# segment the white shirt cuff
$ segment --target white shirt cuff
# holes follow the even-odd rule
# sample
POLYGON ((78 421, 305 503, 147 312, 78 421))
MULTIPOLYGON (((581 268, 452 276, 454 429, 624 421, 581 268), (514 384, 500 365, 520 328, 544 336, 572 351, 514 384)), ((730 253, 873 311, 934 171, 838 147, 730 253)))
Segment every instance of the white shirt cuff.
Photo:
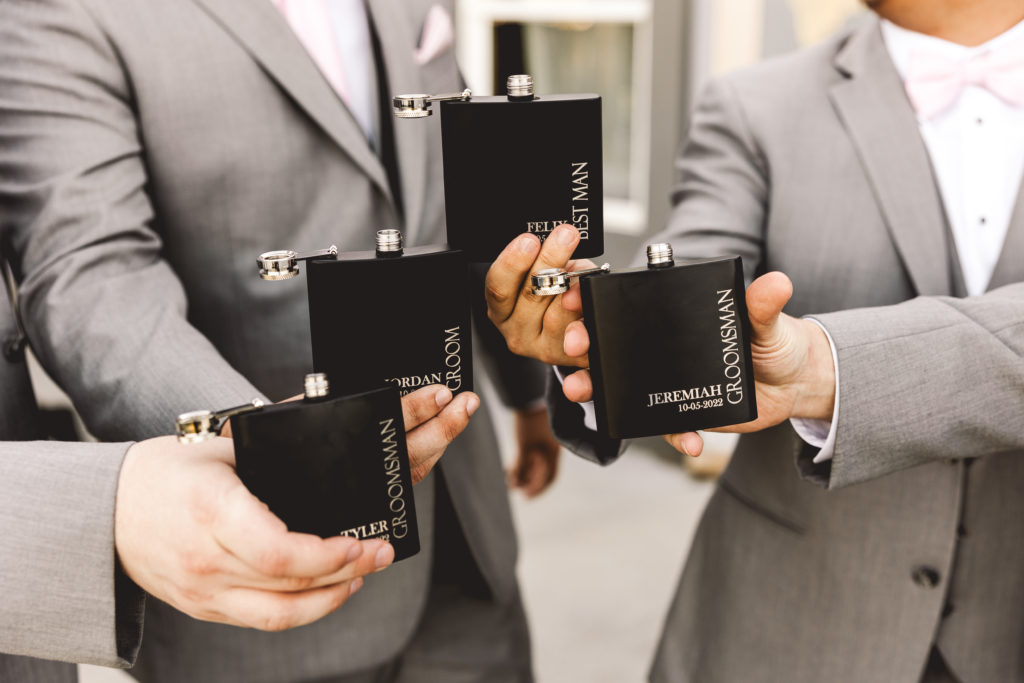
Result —
MULTIPOLYGON (((584 417, 583 424, 587 429, 597 432, 596 415, 593 400, 587 402, 578 404, 584 410, 584 417)), ((564 384, 565 377, 562 374, 558 366, 552 366, 555 376, 560 384, 564 384)))
POLYGON ((831 420, 798 418, 792 418, 790 422, 800 438, 810 445, 821 449, 813 458, 813 463, 823 463, 831 460, 834 452, 836 437, 836 430, 840 397, 839 387, 838 356, 835 344, 827 329, 819 321, 809 317, 807 319, 818 325, 825 334, 830 346, 835 374, 836 381, 835 390, 834 408, 831 420))

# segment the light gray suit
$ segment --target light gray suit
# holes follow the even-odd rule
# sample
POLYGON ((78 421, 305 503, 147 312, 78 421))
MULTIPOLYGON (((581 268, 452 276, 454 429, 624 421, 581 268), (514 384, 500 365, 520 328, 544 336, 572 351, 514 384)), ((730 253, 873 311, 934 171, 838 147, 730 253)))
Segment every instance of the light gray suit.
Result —
MULTIPOLYGON (((1024 680, 1024 542, 1024 422, 1020 286, 1014 299, 993 298, 965 317, 958 302, 933 299, 900 309, 821 317, 836 333, 840 357, 839 440, 832 465, 812 466, 812 454, 788 424, 742 437, 701 522, 666 623, 652 673, 653 681, 832 683, 917 683, 934 643, 963 683, 1024 680)), ((678 166, 681 175, 668 230, 651 241, 669 241, 682 258, 741 254, 749 277, 768 270, 782 270, 792 278, 796 292, 786 311, 796 316, 894 304, 914 297, 960 294, 963 290, 930 160, 873 14, 835 40, 713 82, 699 100, 678 166)), ((991 287, 1024 280, 1024 201, 1019 200, 991 287)), ((557 429, 578 450, 605 463, 617 455, 620 443, 597 442, 572 425, 576 411, 561 403, 555 416, 557 429)))
MULTIPOLYGON (((342 251, 366 249, 379 227, 402 227, 410 244, 443 242, 444 213, 438 121, 399 122, 394 127, 397 167, 393 178, 271 2, 264 0, 172 0, 141 4, 132 0, 11 0, 0 4, 0 187, 0 222, 18 254, 26 327, 44 365, 72 397, 90 429, 103 440, 139 438, 167 432, 174 415, 190 408, 234 406, 261 394, 276 400, 296 394, 311 363, 305 281, 269 283, 257 279, 254 257, 271 248, 311 249, 336 244, 342 251)), ((153 600, 147 608, 146 638, 135 674, 150 680, 280 681, 333 676, 378 665, 399 655, 427 617, 443 618, 436 603, 426 613, 433 549, 434 476, 416 489, 423 552, 371 579, 345 608, 315 624, 285 633, 261 633, 197 622, 153 600)), ((488 416, 483 408, 445 455, 441 467, 458 521, 445 528, 464 533, 489 595, 481 601, 523 627, 514 570, 516 546, 500 462, 488 416)), ((413 59, 430 0, 369 0, 368 5, 387 79, 381 93, 450 91, 460 85, 452 49, 419 67, 413 59)), ((542 391, 529 372, 508 366, 511 402, 522 406, 542 391)), ((520 642, 497 641, 482 659, 525 658, 525 634, 516 632, 520 642)), ((450 642, 485 631, 467 620, 462 634, 450 623, 450 642)))
POLYGON ((0 613, 0 651, 62 661, 124 667, 133 664, 142 636, 142 594, 116 567, 114 540, 114 502, 121 462, 128 446, 124 444, 37 442, 0 442, 0 613))
MULTIPOLYGON (((75 667, 30 657, 128 667, 134 660, 141 638, 141 593, 115 566, 113 507, 121 460, 126 450, 126 444, 68 444, 16 441, 37 436, 33 422, 35 405, 23 357, 0 357, 0 652, 12 654, 0 655, 0 680, 24 683, 75 680, 75 667)), ((13 339, 18 332, 4 286, 0 281, 0 343, 13 339)))

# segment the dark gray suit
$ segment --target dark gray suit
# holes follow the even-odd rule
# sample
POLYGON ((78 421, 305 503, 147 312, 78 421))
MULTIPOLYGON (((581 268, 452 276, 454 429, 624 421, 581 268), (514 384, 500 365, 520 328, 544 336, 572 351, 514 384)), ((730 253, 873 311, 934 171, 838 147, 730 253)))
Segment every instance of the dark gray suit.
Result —
MULTIPOLYGON (((917 683, 934 643, 963 683, 1024 680, 1024 580, 1024 418, 1020 291, 1018 286, 1007 304, 996 297, 966 315, 958 302, 936 299, 893 312, 868 310, 821 319, 836 331, 841 375, 839 442, 831 465, 812 466, 812 454, 787 424, 742 438, 701 522, 669 614, 652 673, 653 681, 832 683, 917 683), (974 346, 977 357, 964 353, 963 344, 974 346)), ((848 32, 822 45, 714 81, 699 100, 679 163, 680 178, 669 228, 652 241, 669 241, 682 258, 741 254, 750 277, 772 269, 790 274, 796 289, 787 311, 799 315, 890 305, 918 296, 953 295, 963 290, 929 156, 873 15, 848 32)), ((1024 280, 1024 201, 1019 201, 991 287, 1024 280)), ((577 449, 604 462, 616 457, 620 443, 595 442, 571 424, 574 410, 562 403, 555 423, 577 449)))
MULTIPOLYGON (((311 249, 335 244, 343 251, 367 249, 379 227, 402 227, 411 245, 444 241, 440 138, 436 119, 394 125, 395 165, 390 172, 269 0, 173 0, 142 4, 129 0, 13 0, 0 4, 0 142, 6 153, 0 168, 0 212, 17 254, 27 328, 43 363, 72 397, 92 431, 108 441, 167 433, 173 415, 188 409, 236 405, 261 394, 277 400, 297 393, 311 362, 304 280, 270 283, 258 280, 253 258, 271 248, 311 249)), ((195 621, 153 600, 148 608, 145 640, 136 674, 150 680, 280 681, 333 676, 375 666, 398 656, 424 622, 433 558, 435 475, 416 489, 423 551, 372 579, 343 609, 318 623, 285 633, 260 633, 195 621)), ((515 576, 516 546, 501 467, 487 411, 481 408, 468 429, 448 450, 440 467, 455 512, 447 530, 464 535, 484 581, 480 602, 504 613, 521 631, 522 619, 515 576)), ((429 0, 370 0, 368 6, 386 76, 381 93, 453 91, 460 83, 451 49, 421 67, 413 60, 429 0)), ((515 379, 508 394, 521 406, 541 392, 529 373, 505 366, 515 379)), ((487 656, 502 657, 525 659, 526 642, 496 642, 487 656)), ((470 621, 448 632, 452 643, 481 630, 470 621)), ((434 604, 426 616, 445 618, 434 604)))

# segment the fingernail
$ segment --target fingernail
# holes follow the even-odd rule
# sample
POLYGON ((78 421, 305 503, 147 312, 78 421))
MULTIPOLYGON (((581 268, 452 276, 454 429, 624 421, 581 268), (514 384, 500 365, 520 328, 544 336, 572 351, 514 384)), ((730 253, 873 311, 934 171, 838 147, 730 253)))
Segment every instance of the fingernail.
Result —
POLYGON ((528 254, 535 252, 538 245, 538 240, 532 236, 527 234, 519 236, 518 241, 517 248, 521 253, 528 254))
POLYGON ((435 397, 436 404, 440 409, 451 402, 453 396, 451 391, 447 387, 443 387, 436 392, 435 397))
POLYGON ((364 583, 362 577, 357 577, 350 582, 350 588, 349 595, 350 597, 360 590, 364 583))
POLYGON ((363 551, 363 547, 362 544, 357 542, 352 545, 348 552, 346 556, 346 564, 352 562, 362 555, 363 551))
POLYGON ((381 569, 391 564, 394 558, 394 548, 389 544, 385 543, 377 552, 375 560, 375 565, 376 569, 381 569))
POLYGON ((470 396, 467 402, 466 407, 466 411, 469 416, 473 415, 479 407, 481 401, 475 396, 470 396))
POLYGON ((679 444, 679 449, 686 455, 692 457, 692 454, 687 446, 686 441, 684 437, 680 437, 678 442, 679 444))
POLYGON ((566 227, 561 227, 556 230, 556 234, 555 238, 558 244, 562 246, 571 246, 577 238, 577 234, 574 229, 566 227))

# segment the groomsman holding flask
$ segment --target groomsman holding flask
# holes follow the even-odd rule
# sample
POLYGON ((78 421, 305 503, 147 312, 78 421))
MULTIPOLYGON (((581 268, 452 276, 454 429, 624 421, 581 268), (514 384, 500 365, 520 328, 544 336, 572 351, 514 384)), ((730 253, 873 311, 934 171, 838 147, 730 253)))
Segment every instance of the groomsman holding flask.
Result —
MULTIPOLYGON (((669 242, 681 258, 741 254, 749 278, 772 269, 787 273, 795 286, 788 313, 817 316, 834 338, 839 383, 795 416, 832 418, 821 421, 798 420, 744 435, 704 514, 669 614, 651 675, 653 681, 986 681, 1023 679, 1018 645, 1024 639, 1021 528, 1024 476, 1020 429, 1019 322, 1000 293, 963 306, 945 297, 974 296, 1024 279, 1024 197, 1019 193, 1024 160, 1024 5, 1003 0, 968 3, 925 0, 882 0, 857 24, 821 45, 744 70, 711 83, 698 101, 678 166, 675 208, 666 231, 650 241, 669 242), (927 297, 907 308, 889 306, 916 297, 927 297), (977 346, 978 357, 963 354, 964 344, 977 346)), ((541 267, 564 267, 573 247, 519 238, 490 271, 491 315, 516 350, 554 364, 585 367, 588 344, 573 294, 543 305, 519 291, 525 275, 541 267)), ((590 398, 589 376, 578 371, 549 392, 556 434, 581 455, 607 464, 625 446, 584 427, 583 412, 571 402, 590 398)), ((760 386, 758 415, 786 414, 760 386)), ((695 456, 701 447, 694 434, 673 437, 673 445, 695 456)), ((814 367, 831 367, 819 344, 814 367)))
MULTIPOLYGON (((308 250, 334 244, 341 252, 365 249, 379 228, 400 228, 411 246, 445 241, 440 139, 434 118, 415 126, 394 125, 388 102, 395 92, 455 92, 461 85, 451 44, 451 4, 427 0, 301 1, 175 0, 142 6, 125 0, 15 0, 0 4, 0 143, 6 151, 0 166, 0 203, 5 235, 15 250, 27 332, 43 363, 75 401, 91 431, 111 441, 166 433, 169 417, 203 406, 233 406, 260 396, 278 400, 295 393, 294 382, 309 370, 310 342, 305 282, 263 283, 252 265, 257 254, 285 245, 308 250)), ((147 607, 146 637, 133 675, 146 681, 404 681, 434 680, 531 681, 528 635, 515 575, 516 547, 503 472, 487 410, 468 394, 454 400, 475 418, 434 474, 415 489, 422 552, 376 576, 341 610, 299 630, 269 634, 198 622, 154 599, 147 607)), ((552 478, 558 453, 543 410, 534 409, 544 385, 529 362, 510 358, 499 362, 499 391, 516 411, 521 454, 516 481, 536 493, 552 478)))
MULTIPOLYGON (((141 644, 145 601, 141 589, 197 619, 266 630, 282 630, 310 623, 337 609, 362 587, 363 576, 388 567, 395 555, 388 543, 339 537, 325 539, 286 531, 285 525, 245 488, 235 474, 231 440, 220 438, 198 444, 180 444, 171 436, 134 443, 62 443, 42 440, 34 420, 35 405, 12 301, 0 295, 0 341, 6 351, 0 359, 0 577, 0 665, 0 681, 75 681, 74 662, 120 667, 132 666, 141 644)), ((402 399, 414 484, 422 479, 469 420, 465 408, 443 387, 433 386, 414 391, 402 399)))

